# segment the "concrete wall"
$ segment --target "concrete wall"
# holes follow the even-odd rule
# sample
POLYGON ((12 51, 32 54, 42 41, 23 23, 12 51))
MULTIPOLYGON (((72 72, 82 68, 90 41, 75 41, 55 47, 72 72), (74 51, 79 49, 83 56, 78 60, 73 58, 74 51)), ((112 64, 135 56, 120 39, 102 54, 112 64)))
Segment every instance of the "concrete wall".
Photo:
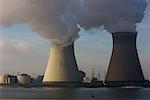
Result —
POLYGON ((44 77, 43 82, 47 82, 60 81, 80 81, 83 79, 80 79, 80 73, 79 73, 75 57, 74 52, 74 48, 73 44, 71 45, 70 45, 63 47, 55 45, 52 45, 51 49, 48 63, 46 71, 44 77))
POLYGON ((114 33, 112 34, 113 38, 113 49, 111 58, 108 70, 106 77, 106 81, 143 81, 144 79, 144 78, 141 67, 137 52, 136 45, 136 39, 137 33, 125 32, 117 32, 119 33, 114 33))

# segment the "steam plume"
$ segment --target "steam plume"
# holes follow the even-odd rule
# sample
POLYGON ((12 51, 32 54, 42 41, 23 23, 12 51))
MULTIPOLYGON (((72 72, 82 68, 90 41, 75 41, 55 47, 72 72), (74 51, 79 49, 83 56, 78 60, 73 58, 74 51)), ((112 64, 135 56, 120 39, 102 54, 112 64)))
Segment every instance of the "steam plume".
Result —
POLYGON ((90 29, 92 27, 99 27, 102 25, 104 25, 105 29, 106 29, 110 32, 124 32, 128 31, 135 32, 136 30, 136 23, 140 23, 144 16, 144 12, 146 7, 146 1, 144 0, 74 0, 78 6, 79 7, 74 7, 73 11, 76 13, 80 25, 86 29, 90 29), (79 3, 80 1, 80 5, 79 3))
POLYGON ((51 39, 52 43, 63 44, 63 45, 67 43, 67 44, 75 40, 78 38, 78 34, 77 34, 79 30, 77 26, 77 21, 74 15, 71 13, 69 4, 70 0, 13 0, 13 3, 12 0, 0 0, 1 5, 0 5, 2 9, 1 10, 2 14, 1 12, 0 20, 1 20, 0 24, 4 26, 7 26, 18 23, 25 23, 31 27, 32 31, 34 31, 40 34, 40 35, 49 39, 51 39))
POLYGON ((86 29, 89 29, 95 27, 99 27, 103 25, 105 29, 106 29, 110 32, 120 32, 120 31, 124 32, 129 31, 133 32, 136 31, 136 23, 140 23, 144 16, 144 12, 146 7, 146 3, 145 0, 12 0, 0 0, 0 25, 5 26, 7 26, 18 23, 25 23, 30 26, 32 30, 40 34, 40 35, 49 39, 53 42, 52 43, 58 44, 62 44, 64 45, 69 44, 76 40, 79 36, 78 35, 79 28, 77 26, 78 24, 86 29))

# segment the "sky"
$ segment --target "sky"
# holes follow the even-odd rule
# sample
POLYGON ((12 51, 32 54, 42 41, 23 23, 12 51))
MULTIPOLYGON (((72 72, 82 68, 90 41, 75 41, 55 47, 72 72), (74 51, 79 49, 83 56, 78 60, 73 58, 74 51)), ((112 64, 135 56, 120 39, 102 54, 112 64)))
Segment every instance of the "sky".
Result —
MULTIPOLYGON (((29 74, 33 76, 41 75, 44 73, 47 66, 48 59, 51 46, 50 42, 49 40, 42 37, 37 33, 32 31, 29 26, 23 23, 19 23, 21 24, 15 24, 11 26, 7 27, 0 27, 0 74, 10 74, 25 73, 29 74)), ((111 55, 112 49, 112 38, 110 33, 105 30, 101 27, 95 29, 93 28, 88 31, 83 30, 85 29, 81 29, 79 33, 80 37, 75 42, 75 53, 77 62, 79 69, 84 71, 85 72, 89 75, 91 75, 92 71, 95 70, 95 74, 99 72, 100 72, 102 77, 104 78, 106 72, 108 67, 111 55)), ((141 23, 137 23, 137 29, 136 29, 138 33, 137 42, 137 48, 141 64, 145 78, 150 79, 150 43, 150 38, 149 40, 150 34, 150 4, 148 1, 148 5, 146 10, 144 18, 141 23)))

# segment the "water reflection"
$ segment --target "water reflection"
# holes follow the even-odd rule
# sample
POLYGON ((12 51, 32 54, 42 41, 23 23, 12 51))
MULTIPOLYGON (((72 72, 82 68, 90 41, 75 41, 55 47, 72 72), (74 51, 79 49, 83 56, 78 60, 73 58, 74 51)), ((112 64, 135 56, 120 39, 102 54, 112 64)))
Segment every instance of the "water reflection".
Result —
POLYGON ((3 100, 4 98, 8 100, 16 99, 20 100, 21 99, 33 99, 37 100, 38 99, 54 100, 58 100, 62 99, 67 100, 130 100, 128 99, 137 100, 149 100, 150 96, 150 89, 142 88, 27 88, 0 88, 1 92, 0 98, 1 98, 0 100, 3 100))
POLYGON ((55 98, 60 99, 71 99, 76 98, 78 94, 77 95, 78 91, 78 88, 45 88, 46 91, 52 95, 52 99, 57 99, 55 98))

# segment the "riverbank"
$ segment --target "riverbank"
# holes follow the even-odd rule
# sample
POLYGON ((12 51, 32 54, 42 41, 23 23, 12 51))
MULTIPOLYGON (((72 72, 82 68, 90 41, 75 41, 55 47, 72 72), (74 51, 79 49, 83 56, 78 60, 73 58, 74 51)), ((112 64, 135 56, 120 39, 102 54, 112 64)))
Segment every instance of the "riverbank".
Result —
POLYGON ((115 84, 117 83, 109 84, 104 84, 100 83, 98 84, 86 83, 82 83, 77 85, 73 84, 69 84, 67 85, 61 84, 63 85, 53 84, 55 85, 49 84, 25 84, 27 85, 23 84, 0 84, 0 87, 13 88, 22 87, 27 88, 31 88, 46 87, 52 87, 67 88, 77 88, 75 87, 83 88, 81 87, 88 88, 110 88, 115 87, 113 88, 118 87, 137 87, 150 88, 150 84, 149 83, 139 84, 130 84, 132 83, 128 84, 127 83, 123 84, 115 84))

